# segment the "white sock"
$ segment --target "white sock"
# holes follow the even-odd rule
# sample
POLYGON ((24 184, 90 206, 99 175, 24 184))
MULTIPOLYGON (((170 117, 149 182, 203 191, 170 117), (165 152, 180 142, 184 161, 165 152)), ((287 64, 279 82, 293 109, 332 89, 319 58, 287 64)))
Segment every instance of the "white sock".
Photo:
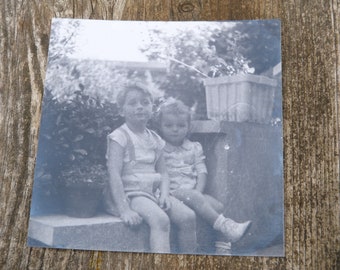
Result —
POLYGON ((220 214, 215 221, 213 227, 215 230, 220 231, 223 223, 225 219, 226 218, 222 215, 224 214, 220 214))
POLYGON ((230 251, 231 247, 231 242, 216 241, 215 243, 215 247, 218 248, 222 248, 227 250, 228 248, 230 251))

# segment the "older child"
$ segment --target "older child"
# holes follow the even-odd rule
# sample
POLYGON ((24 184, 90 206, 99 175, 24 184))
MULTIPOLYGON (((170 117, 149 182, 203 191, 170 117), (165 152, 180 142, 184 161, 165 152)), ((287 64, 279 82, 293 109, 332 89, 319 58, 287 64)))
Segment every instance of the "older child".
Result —
POLYGON ((225 236, 223 240, 216 242, 216 252, 219 253, 229 254, 230 250, 230 243, 238 241, 245 233, 251 223, 250 221, 242 223, 238 223, 229 218, 224 217, 222 213, 224 208, 222 204, 211 196, 203 193, 207 179, 207 170, 204 161, 204 157, 202 147, 199 142, 192 142, 186 138, 190 127, 190 113, 189 108, 180 101, 173 99, 161 105, 158 118, 160 131, 161 135, 166 142, 164 149, 164 157, 170 179, 170 193, 192 209, 200 216, 208 222, 216 230, 220 232, 225 236))
POLYGON ((163 149, 165 142, 154 132, 145 127, 152 114, 153 99, 148 90, 143 85, 128 85, 117 95, 117 103, 121 114, 125 119, 125 123, 108 135, 107 158, 107 165, 109 173, 109 187, 106 192, 106 207, 108 212, 114 215, 119 215, 125 224, 132 226, 139 225, 143 220, 150 226, 150 248, 152 252, 170 253, 170 242, 169 238, 170 226, 169 218, 177 226, 180 252, 187 253, 193 253, 196 247, 195 222, 195 213, 174 197, 169 196, 169 181, 163 157, 163 149), (160 191, 159 195, 154 194, 156 190, 160 191))

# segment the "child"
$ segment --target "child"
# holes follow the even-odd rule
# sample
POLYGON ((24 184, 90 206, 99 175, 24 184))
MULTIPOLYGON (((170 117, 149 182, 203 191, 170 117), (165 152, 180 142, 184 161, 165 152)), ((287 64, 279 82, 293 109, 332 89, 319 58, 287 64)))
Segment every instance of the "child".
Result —
POLYGON ((230 254, 230 244, 239 240, 250 226, 251 222, 238 223, 222 215, 224 205, 209 195, 203 193, 206 183, 207 174, 202 147, 199 142, 192 142, 186 138, 190 125, 190 113, 189 108, 180 101, 171 98, 170 100, 161 105, 158 120, 161 135, 166 142, 164 149, 164 157, 170 179, 170 193, 192 209, 200 216, 208 222, 216 230, 222 233, 227 243, 223 241, 216 242, 216 252, 220 254, 230 254))
POLYGON ((144 220, 150 228, 150 248, 152 252, 170 253, 170 242, 169 238, 170 226, 169 218, 177 226, 180 251, 184 253, 193 253, 196 247, 195 220, 195 213, 175 198, 169 196, 169 181, 163 157, 163 149, 165 142, 154 132, 145 127, 152 115, 153 100, 151 95, 145 87, 140 85, 128 85, 117 95, 117 103, 121 114, 125 119, 125 123, 108 135, 107 160, 107 165, 109 173, 109 185, 105 195, 106 208, 109 213, 120 216, 124 223, 131 226, 137 226, 144 220), (155 195, 156 190, 160 191, 159 196, 155 195))

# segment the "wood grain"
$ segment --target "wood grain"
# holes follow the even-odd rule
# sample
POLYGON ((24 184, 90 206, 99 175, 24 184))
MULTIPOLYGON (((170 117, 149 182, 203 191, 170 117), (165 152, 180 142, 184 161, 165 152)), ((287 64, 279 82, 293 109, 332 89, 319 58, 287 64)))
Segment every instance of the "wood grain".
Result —
POLYGON ((340 0, 291 0, 283 1, 261 0, 171 0, 167 1, 99 0, 80 1, 54 0, 43 1, 35 0, 1 0, 0 6, 0 181, 0 269, 336 269, 340 265, 339 184, 339 129, 340 47, 339 43, 340 23, 340 0), (282 20, 283 89, 284 111, 285 219, 286 258, 246 257, 226 257, 138 254, 30 248, 26 246, 27 227, 37 145, 44 77, 46 65, 50 23, 52 17, 137 20, 221 20, 278 18, 282 20))

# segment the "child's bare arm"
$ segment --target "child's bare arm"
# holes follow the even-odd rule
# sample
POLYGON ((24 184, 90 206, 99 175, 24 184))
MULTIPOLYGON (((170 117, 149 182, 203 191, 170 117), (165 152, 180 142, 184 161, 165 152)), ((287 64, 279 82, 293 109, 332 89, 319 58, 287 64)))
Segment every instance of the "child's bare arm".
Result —
POLYGON ((170 203, 169 194, 169 178, 167 170, 164 159, 163 154, 161 154, 156 164, 156 171, 161 174, 161 180, 160 189, 161 193, 159 201, 160 206, 165 210, 167 210, 171 207, 170 203))
POLYGON ((120 214, 120 216, 125 223, 131 225, 137 225, 141 223, 142 219, 137 212, 133 211, 130 207, 124 191, 123 183, 122 182, 121 175, 123 163, 124 150, 122 146, 115 142, 111 141, 108 146, 109 148, 107 165, 109 173, 109 185, 110 191, 113 196, 112 196, 120 214))
POLYGON ((203 154, 203 149, 201 144, 197 142, 195 142, 195 168, 198 174, 197 179, 197 183, 195 189, 203 193, 206 186, 207 178, 207 169, 204 161, 205 159, 204 152, 203 154))
POLYGON ((205 173, 200 173, 199 175, 198 173, 197 179, 197 183, 195 189, 201 192, 202 193, 203 193, 206 185, 207 178, 207 174, 205 173))

